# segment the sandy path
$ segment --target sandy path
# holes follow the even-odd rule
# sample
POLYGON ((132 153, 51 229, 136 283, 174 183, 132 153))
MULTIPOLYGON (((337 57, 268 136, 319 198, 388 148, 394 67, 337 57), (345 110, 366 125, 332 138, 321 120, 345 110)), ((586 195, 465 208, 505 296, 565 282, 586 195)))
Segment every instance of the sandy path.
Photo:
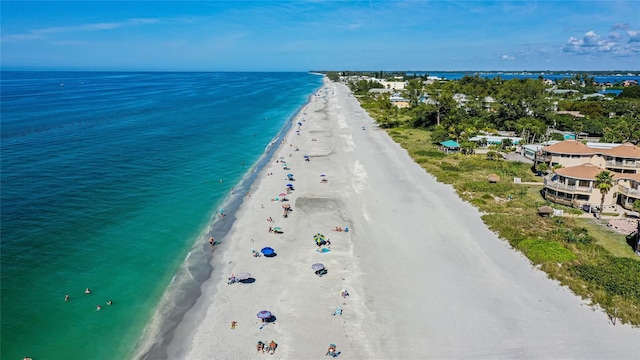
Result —
POLYGON ((170 359, 244 359, 268 355, 255 354, 255 342, 275 340, 279 346, 273 358, 300 359, 323 358, 329 343, 335 343, 344 359, 510 358, 577 358, 609 359, 635 358, 640 351, 640 330, 624 326, 611 326, 605 314, 591 310, 578 298, 549 279, 484 227, 477 210, 459 199, 450 187, 438 183, 418 166, 383 131, 373 128, 373 123, 343 85, 327 83, 295 120, 303 122, 299 136, 295 126, 277 153, 287 161, 289 172, 275 158, 256 182, 237 215, 233 228, 214 255, 217 265, 198 302, 181 323, 167 351, 170 359), (295 191, 288 195, 294 211, 283 219, 281 203, 269 200, 284 191, 288 172, 295 174, 295 191), (318 253, 311 237, 320 231, 331 239, 331 252, 318 253), (251 284, 226 284, 229 273, 251 272, 257 280, 251 284), (264 308, 273 312, 277 320, 261 329, 255 314, 264 308), (259 249, 271 245, 277 252, 276 258, 251 257, 251 248, 259 249), (324 262, 330 273, 319 279, 310 268, 314 262, 324 262), (282 226, 284 234, 269 234, 268 226, 282 226), (350 233, 330 231, 335 226, 350 227, 350 233), (337 305, 344 308, 343 316, 331 316, 337 305), (352 295, 345 299, 338 295, 343 287, 352 295), (320 183, 320 174, 327 174, 328 183, 320 183), (236 320, 239 326, 233 331, 228 324, 236 320), (312 161, 306 162, 301 155, 309 155, 312 161), (275 220, 274 224, 266 223, 268 216, 275 220))

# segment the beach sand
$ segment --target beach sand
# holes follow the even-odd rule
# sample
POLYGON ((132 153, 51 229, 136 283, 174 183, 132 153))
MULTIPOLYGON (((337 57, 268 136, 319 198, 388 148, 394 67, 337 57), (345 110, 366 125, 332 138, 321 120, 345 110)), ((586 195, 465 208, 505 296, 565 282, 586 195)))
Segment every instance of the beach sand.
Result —
POLYGON ((254 183, 237 212, 223 221, 234 221, 230 230, 213 250, 213 272, 201 289, 202 293, 194 307, 187 312, 166 347, 166 359, 245 359, 271 356, 256 352, 257 341, 278 343, 274 359, 323 359, 329 344, 334 343, 343 359, 573 358, 620 359, 637 357, 640 350, 640 330, 625 326, 612 326, 606 314, 588 307, 585 302, 532 266, 523 256, 485 227, 476 208, 460 200, 451 187, 439 183, 416 164, 384 131, 380 131, 344 85, 327 82, 292 121, 303 123, 291 130, 254 183), (271 201, 285 191, 288 182, 296 189, 286 196, 293 211, 283 219, 282 202, 271 201), (319 253, 312 235, 322 232, 331 241, 330 252, 319 253), (228 276, 242 272, 251 272, 256 282, 227 284, 228 276), (262 327, 256 314, 263 309, 271 311, 277 320, 262 327), (253 257, 250 249, 275 248, 276 257, 253 257), (323 278, 315 275, 310 265, 320 262, 329 270, 323 278), (269 225, 282 227, 283 234, 268 233, 269 225), (343 316, 333 315, 337 306, 343 308, 343 316), (331 231, 335 227, 349 228, 349 232, 331 231), (287 181, 286 173, 294 174, 295 182, 287 181), (341 297, 340 290, 347 289, 351 296, 341 297), (290 170, 284 170, 280 158, 285 160, 290 170))

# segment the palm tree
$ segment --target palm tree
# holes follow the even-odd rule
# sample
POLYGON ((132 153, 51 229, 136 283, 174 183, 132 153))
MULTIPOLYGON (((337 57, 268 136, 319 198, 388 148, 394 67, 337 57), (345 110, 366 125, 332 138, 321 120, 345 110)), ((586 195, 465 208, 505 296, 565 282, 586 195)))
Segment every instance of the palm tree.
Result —
POLYGON ((602 216, 604 203, 606 194, 611 190, 614 185, 613 174, 609 171, 605 170, 597 174, 595 180, 595 187, 600 190, 601 196, 601 200, 599 212, 599 218, 601 219, 602 216))

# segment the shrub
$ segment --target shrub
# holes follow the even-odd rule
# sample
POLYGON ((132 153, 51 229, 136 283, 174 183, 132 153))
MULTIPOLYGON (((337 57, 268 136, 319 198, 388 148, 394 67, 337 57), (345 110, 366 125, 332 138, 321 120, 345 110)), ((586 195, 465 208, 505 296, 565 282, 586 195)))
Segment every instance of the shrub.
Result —
POLYGON ((413 154, 417 156, 427 156, 432 158, 441 159, 447 156, 446 154, 440 151, 432 149, 428 149, 426 150, 422 149, 414 152, 413 154))
POLYGON ((603 289, 608 293, 621 296, 625 298, 633 299, 640 303, 640 288, 638 278, 638 274, 640 274, 640 261, 628 258, 614 257, 607 257, 606 262, 601 264, 582 264, 576 265, 571 268, 574 273, 583 279, 591 283, 595 283, 599 287, 603 289))
POLYGON ((539 239, 527 239, 518 243, 518 246, 532 262, 539 264, 548 262, 561 263, 572 261, 576 259, 576 255, 561 245, 561 244, 554 241, 550 241, 539 239))

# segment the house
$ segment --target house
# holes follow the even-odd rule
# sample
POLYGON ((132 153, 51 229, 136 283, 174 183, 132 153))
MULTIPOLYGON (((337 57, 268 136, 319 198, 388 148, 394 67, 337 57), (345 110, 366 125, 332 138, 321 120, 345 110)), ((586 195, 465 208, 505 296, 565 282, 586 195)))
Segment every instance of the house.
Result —
POLYGON ((399 90, 404 90, 407 83, 406 81, 394 81, 378 80, 378 82, 388 89, 399 90))
MULTIPOLYGON (((561 204, 569 206, 580 207, 587 205, 593 207, 600 206, 602 195, 599 190, 595 185, 597 175, 606 169, 590 163, 586 163, 581 165, 557 169, 552 173, 544 178, 544 184, 543 195, 545 199, 561 204)), ((604 208, 615 206, 617 199, 615 189, 612 188, 605 196, 604 208)), ((617 178, 617 174, 614 174, 614 182, 617 178)))
POLYGON ((634 80, 626 80, 622 82, 622 84, 625 88, 626 87, 638 85, 638 81, 634 80))
POLYGON ((605 98, 605 95, 600 93, 594 93, 590 94, 586 94, 582 96, 583 101, 585 99, 597 98, 601 98, 599 99, 605 98))
POLYGON ((517 145, 522 141, 522 137, 502 136, 479 135, 469 138, 469 141, 476 142, 481 142, 483 138, 485 140, 487 144, 491 144, 498 145, 502 144, 505 139, 509 139, 513 145, 517 145))
POLYGON ((453 99, 457 102, 459 107, 466 107, 466 106, 469 101, 469 100, 466 94, 457 93, 453 95, 453 99))
POLYGON ((640 173, 640 148, 632 143, 627 142, 616 147, 608 149, 603 149, 598 151, 604 159, 606 168, 619 173, 627 173, 636 174, 640 173))
POLYGON ((534 162, 536 169, 541 162, 547 164, 551 168, 561 166, 545 177, 543 193, 546 199, 570 206, 579 206, 586 205, 599 206, 601 194, 593 189, 596 175, 605 170, 612 173, 616 182, 605 198, 605 206, 612 206, 617 203, 630 210, 634 202, 640 198, 639 188, 640 180, 640 148, 630 143, 618 144, 594 144, 590 146, 574 140, 567 140, 543 147, 535 153, 534 162))
POLYGON ((640 200, 640 174, 621 174, 617 176, 618 180, 617 183, 618 203, 624 208, 628 210, 632 210, 634 202, 640 200))
POLYGON ((399 108, 407 108, 411 106, 410 100, 403 97, 399 94, 393 94, 390 98, 391 103, 395 106, 399 108))

